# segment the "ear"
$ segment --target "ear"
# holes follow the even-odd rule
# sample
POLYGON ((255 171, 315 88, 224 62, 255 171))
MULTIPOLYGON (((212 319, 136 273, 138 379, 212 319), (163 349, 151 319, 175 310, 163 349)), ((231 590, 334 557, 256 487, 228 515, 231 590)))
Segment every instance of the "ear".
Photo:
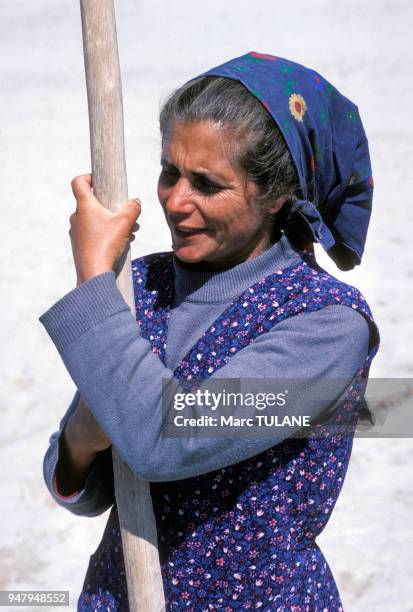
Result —
POLYGON ((290 200, 291 196, 291 194, 283 194, 270 203, 268 207, 268 212, 272 213, 276 213, 279 212, 281 208, 282 208, 286 201, 290 200))

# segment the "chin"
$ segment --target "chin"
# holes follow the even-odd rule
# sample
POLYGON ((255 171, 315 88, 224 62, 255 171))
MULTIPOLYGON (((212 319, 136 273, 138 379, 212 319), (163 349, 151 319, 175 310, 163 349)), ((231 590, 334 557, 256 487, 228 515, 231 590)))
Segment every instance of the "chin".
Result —
POLYGON ((175 254, 177 258, 186 263, 197 263, 201 261, 204 261, 207 256, 205 253, 200 251, 193 248, 183 247, 179 247, 177 248, 173 248, 175 254))

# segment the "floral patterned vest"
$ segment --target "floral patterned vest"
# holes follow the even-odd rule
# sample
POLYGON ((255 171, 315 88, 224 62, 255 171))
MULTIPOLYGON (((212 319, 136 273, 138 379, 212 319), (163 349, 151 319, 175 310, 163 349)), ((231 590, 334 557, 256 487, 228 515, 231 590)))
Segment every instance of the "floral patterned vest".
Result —
MULTIPOLYGON (((363 367, 358 371, 338 408, 307 437, 290 438, 251 458, 207 474, 178 481, 150 483, 157 526, 159 548, 167 611, 185 610, 189 612, 247 610, 341 611, 342 607, 333 576, 315 540, 328 521, 343 484, 351 453, 354 434, 370 364, 379 346, 379 334, 368 306, 358 290, 334 278, 318 266, 313 255, 302 253, 302 262, 283 270, 278 270, 249 287, 228 306, 177 365, 173 375, 183 381, 208 378, 242 348, 283 320, 337 304, 355 308, 368 320, 371 332, 369 352, 363 367)), ((169 314, 174 296, 172 251, 135 259, 133 263, 133 275, 138 324, 143 335, 164 363, 169 314)), ((91 557, 77 609, 84 612, 100 609, 109 611, 128 612, 127 590, 117 510, 114 504, 100 546, 91 557)))

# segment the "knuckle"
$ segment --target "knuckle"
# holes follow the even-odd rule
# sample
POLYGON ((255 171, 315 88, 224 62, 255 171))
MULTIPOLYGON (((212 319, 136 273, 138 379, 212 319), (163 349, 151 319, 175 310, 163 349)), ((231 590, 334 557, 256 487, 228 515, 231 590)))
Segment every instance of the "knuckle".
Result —
POLYGON ((125 211, 121 211, 119 215, 119 221, 125 226, 130 224, 128 213, 125 211))

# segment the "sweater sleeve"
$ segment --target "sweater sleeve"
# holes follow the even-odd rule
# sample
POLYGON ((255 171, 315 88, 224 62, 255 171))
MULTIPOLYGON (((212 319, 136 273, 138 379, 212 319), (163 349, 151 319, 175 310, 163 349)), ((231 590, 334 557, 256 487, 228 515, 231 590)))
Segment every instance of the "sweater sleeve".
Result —
MULTIPOLYGON (((102 429, 111 440, 124 460, 141 479, 149 481, 171 481, 200 475, 246 459, 272 447, 297 431, 300 427, 276 427, 272 436, 249 439, 240 436, 203 438, 196 436, 168 437, 162 434, 162 386, 168 398, 181 390, 179 382, 153 351, 148 341, 142 337, 138 326, 116 286, 114 272, 109 272, 95 277, 71 291, 41 316, 40 320, 54 342, 68 371, 102 429)), ((248 379, 281 378, 288 372, 288 378, 306 380, 310 386, 317 380, 338 379, 333 398, 307 403, 310 388, 302 385, 294 400, 293 413, 309 415, 313 421, 335 404, 365 360, 368 351, 369 327, 366 318, 350 308, 338 305, 328 307, 316 312, 290 318, 276 325, 273 330, 256 338, 252 343, 237 353, 208 379, 239 379, 242 393, 260 390, 256 382, 254 388, 248 386, 248 379)))
POLYGON ((91 517, 100 515, 114 503, 113 474, 112 470, 111 449, 98 453, 86 479, 84 488, 71 496, 64 496, 59 493, 56 480, 56 469, 59 458, 59 442, 65 426, 76 408, 80 399, 80 394, 77 390, 75 395, 59 425, 59 431, 53 433, 49 440, 49 446, 46 452, 43 463, 43 474, 46 485, 54 500, 60 505, 74 514, 91 517))

